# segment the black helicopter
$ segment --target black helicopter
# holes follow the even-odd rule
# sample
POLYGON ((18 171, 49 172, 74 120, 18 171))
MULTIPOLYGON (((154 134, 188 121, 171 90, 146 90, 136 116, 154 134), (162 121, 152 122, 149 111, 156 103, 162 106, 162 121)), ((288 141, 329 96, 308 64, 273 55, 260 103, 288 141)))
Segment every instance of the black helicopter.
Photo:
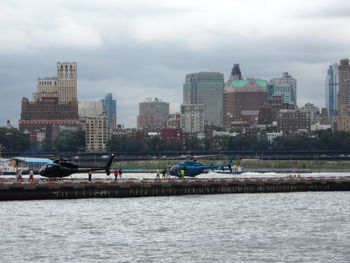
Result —
POLYGON ((60 178, 70 176, 71 174, 78 173, 86 173, 94 171, 103 170, 105 171, 107 175, 110 175, 110 169, 114 156, 114 154, 112 154, 107 163, 106 166, 102 167, 81 167, 76 164, 73 162, 67 159, 59 159, 55 160, 51 163, 46 164, 39 170, 39 174, 42 176, 50 178, 60 178))

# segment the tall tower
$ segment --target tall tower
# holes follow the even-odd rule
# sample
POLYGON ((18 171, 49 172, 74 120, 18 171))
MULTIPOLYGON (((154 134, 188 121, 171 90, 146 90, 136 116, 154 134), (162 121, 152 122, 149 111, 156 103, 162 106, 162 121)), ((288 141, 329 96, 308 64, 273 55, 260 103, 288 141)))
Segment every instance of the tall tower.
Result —
POLYGON ((234 64, 234 65, 231 72, 231 78, 229 79, 234 80, 240 80, 244 79, 242 77, 241 71, 239 65, 240 64, 234 64))
POLYGON ((197 73, 186 74, 185 84, 184 82, 183 86, 183 104, 204 104, 205 106, 204 117, 205 125, 223 126, 223 101, 224 81, 224 77, 222 73, 216 72, 201 72, 197 73))
POLYGON ((75 62, 57 62, 57 90, 60 103, 61 102, 70 102, 73 98, 77 98, 77 63, 75 62))
POLYGON ((338 103, 338 111, 341 113, 348 113, 349 111, 350 101, 350 97, 349 84, 348 80, 350 80, 350 70, 349 59, 343 59, 340 61, 339 70, 339 82, 338 103))
POLYGON ((115 99, 114 101, 113 98, 112 93, 108 93, 105 97, 105 98, 101 100, 102 103, 106 111, 106 115, 108 120, 108 124, 111 128, 115 129, 117 125, 117 118, 116 107, 117 103, 115 99))
POLYGON ((327 71, 327 74, 325 84, 325 104, 327 109, 327 113, 330 120, 332 120, 337 110, 338 106, 338 100, 339 78, 339 64, 337 63, 333 63, 335 64, 330 65, 327 71))

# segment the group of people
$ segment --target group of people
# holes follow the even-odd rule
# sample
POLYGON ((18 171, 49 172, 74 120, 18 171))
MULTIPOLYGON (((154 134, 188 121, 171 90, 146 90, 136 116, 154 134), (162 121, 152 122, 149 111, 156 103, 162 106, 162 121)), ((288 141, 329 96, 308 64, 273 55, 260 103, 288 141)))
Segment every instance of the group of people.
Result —
MULTIPOLYGON (((162 179, 168 178, 170 177, 170 173, 169 169, 165 169, 165 167, 162 171, 162 179)), ((156 179, 160 179, 160 169, 157 169, 156 174, 156 179)))
MULTIPOLYGON (((23 173, 22 169, 18 169, 16 173, 16 175, 17 181, 21 181, 23 180, 22 175, 23 173)), ((29 176, 28 180, 30 181, 34 181, 34 174, 32 169, 30 169, 29 172, 29 176)))
POLYGON ((121 168, 118 170, 119 169, 115 169, 113 173, 114 173, 115 179, 116 180, 118 180, 118 176, 119 174, 119 178, 122 179, 122 174, 123 172, 121 168))

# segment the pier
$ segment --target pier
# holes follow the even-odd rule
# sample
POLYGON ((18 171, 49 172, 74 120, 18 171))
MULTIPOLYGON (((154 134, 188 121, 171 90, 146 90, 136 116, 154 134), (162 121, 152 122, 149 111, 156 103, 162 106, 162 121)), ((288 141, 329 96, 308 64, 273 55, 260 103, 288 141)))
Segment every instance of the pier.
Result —
POLYGON ((58 180, 42 179, 31 181, 26 180, 17 182, 13 179, 0 179, 0 201, 11 200, 59 199, 92 198, 117 198, 134 197, 157 196, 187 195, 210 194, 219 194, 260 193, 292 192, 303 191, 350 191, 350 176, 341 176, 339 177, 287 177, 265 178, 197 178, 175 179, 153 179, 147 178, 139 179, 124 179, 116 181, 112 179, 95 179, 90 182, 86 179, 68 179, 58 180))

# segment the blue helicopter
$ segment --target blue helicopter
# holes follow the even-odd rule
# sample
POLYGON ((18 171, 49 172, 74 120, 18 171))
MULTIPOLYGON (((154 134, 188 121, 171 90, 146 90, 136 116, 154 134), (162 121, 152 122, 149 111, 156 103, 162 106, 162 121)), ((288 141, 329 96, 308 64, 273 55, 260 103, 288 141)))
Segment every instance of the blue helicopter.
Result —
POLYGON ((193 177, 203 173, 207 170, 222 169, 222 170, 227 167, 232 173, 232 158, 228 163, 214 164, 204 164, 200 162, 189 160, 182 162, 172 166, 170 169, 170 175, 181 177, 182 177, 181 169, 182 170, 184 170, 184 176, 193 177))

